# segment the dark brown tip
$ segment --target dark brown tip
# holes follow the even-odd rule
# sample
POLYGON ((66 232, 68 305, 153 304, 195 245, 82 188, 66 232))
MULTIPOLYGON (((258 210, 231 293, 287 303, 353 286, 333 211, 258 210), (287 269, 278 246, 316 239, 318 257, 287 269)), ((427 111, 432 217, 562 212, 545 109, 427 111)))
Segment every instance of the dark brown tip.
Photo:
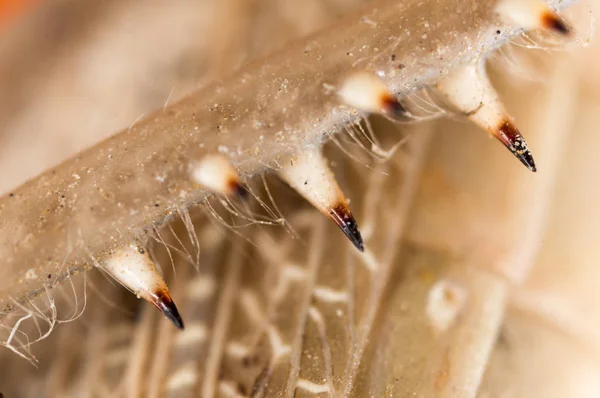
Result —
POLYGON ((546 11, 542 16, 542 24, 545 28, 553 31, 565 36, 569 34, 571 30, 569 27, 558 15, 550 11, 546 11))
POLYGON ((242 199, 243 199, 247 198, 248 194, 248 192, 246 188, 236 179, 234 181, 233 179, 228 182, 229 189, 232 195, 235 195, 242 199))
POLYGON ((537 171, 533 157, 526 142, 512 122, 508 121, 505 121, 499 126, 496 137, 504 144, 506 148, 510 150, 530 171, 535 172, 537 171))
POLYGON ((357 223, 346 204, 339 204, 330 211, 330 215, 332 219, 359 251, 364 252, 364 245, 357 223))
POLYGON ((184 324, 175 304, 172 300, 168 291, 160 291, 155 293, 155 302, 153 303, 163 314, 166 317, 179 329, 184 329, 184 324))
POLYGON ((383 113, 395 119, 406 119, 408 114, 406 109, 398 100, 395 96, 390 95, 386 95, 381 101, 381 106, 383 113))

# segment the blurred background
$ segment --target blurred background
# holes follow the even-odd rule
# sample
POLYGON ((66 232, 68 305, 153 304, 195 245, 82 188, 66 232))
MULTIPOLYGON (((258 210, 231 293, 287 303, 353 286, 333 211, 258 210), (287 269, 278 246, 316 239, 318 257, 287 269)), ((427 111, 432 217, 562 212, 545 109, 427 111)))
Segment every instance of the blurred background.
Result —
MULTIPOLYGON (((539 173, 530 173, 479 129, 455 117, 398 126, 373 118, 372 128, 387 148, 406 138, 406 143, 385 163, 346 142, 326 148, 335 172, 349 197, 373 256, 359 259, 336 231, 282 183, 268 180, 276 202, 296 236, 286 233, 282 226, 253 224, 240 233, 250 236, 250 244, 200 210, 191 213, 200 243, 200 265, 197 270, 182 257, 156 251, 189 328, 180 336, 152 309, 93 270, 73 278, 68 285, 53 292, 60 320, 79 319, 54 325, 43 308, 23 327, 31 341, 44 334, 52 322, 55 331, 26 352, 37 359, 37 367, 5 348, 0 346, 0 391, 5 397, 112 396, 297 396, 600 397, 600 385, 600 188, 597 182, 600 111, 600 47, 593 28, 599 2, 590 0, 577 3, 565 13, 579 33, 573 44, 537 38, 540 49, 525 48, 520 41, 489 57, 490 76, 535 154, 539 173)), ((171 2, 156 0, 2 0, 0 8, 0 192, 5 193, 48 168, 124 128, 146 115, 296 38, 311 33, 369 1, 363 0, 183 0, 171 2)), ((188 234, 180 224, 164 233, 169 242, 188 234)), ((181 237, 182 252, 191 244, 181 237)))

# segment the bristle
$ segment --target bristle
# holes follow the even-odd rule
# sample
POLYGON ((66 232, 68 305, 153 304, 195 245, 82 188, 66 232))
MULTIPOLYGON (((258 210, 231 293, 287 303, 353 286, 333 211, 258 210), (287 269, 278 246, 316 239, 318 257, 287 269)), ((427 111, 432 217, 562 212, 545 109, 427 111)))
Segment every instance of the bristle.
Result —
POLYGON ((568 25, 564 22, 558 14, 549 8, 547 4, 540 0, 500 0, 496 8, 497 13, 504 19, 526 30, 539 29, 547 29, 563 35, 568 35, 571 30, 568 25))
POLYGON ((284 165, 283 170, 278 172, 279 176, 324 214, 330 217, 360 252, 364 250, 363 241, 356 222, 347 204, 346 199, 338 185, 333 174, 327 165, 325 159, 318 150, 311 150, 293 159, 289 159, 284 165))
POLYGON ((345 104, 364 112, 384 114, 389 117, 397 119, 403 119, 406 115, 406 110, 399 102, 396 96, 388 90, 381 78, 375 74, 367 71, 358 71, 346 76, 339 87, 338 94, 345 104))
POLYGON ((438 91, 443 94, 448 102, 466 115, 472 121, 492 134, 502 143, 531 171, 536 171, 535 162, 526 142, 512 122, 497 94, 487 77, 483 62, 479 62, 458 68, 438 82, 437 87, 438 91))
POLYGON ((193 164, 191 174, 194 181, 206 189, 212 192, 223 194, 230 196, 237 195, 243 197, 247 194, 246 190, 240 181, 238 174, 229 160, 226 156, 219 154, 207 155, 199 161, 193 164))
POLYGON ((177 327, 183 329, 183 322, 175 305, 170 295, 169 291, 165 282, 158 272, 156 266, 145 249, 133 244, 114 252, 103 264, 102 268, 120 283, 139 297, 151 303, 157 308, 177 327))

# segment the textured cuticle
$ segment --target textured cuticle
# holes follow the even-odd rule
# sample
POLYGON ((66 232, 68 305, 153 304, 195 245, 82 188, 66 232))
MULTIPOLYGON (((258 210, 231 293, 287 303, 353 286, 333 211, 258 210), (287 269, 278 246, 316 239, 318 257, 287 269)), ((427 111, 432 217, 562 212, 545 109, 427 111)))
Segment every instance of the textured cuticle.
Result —
MULTIPOLYGON (((501 25, 493 11, 495 1, 406 1, 387 0, 369 3, 367 9, 341 20, 336 25, 284 48, 272 55, 245 67, 235 75, 206 87, 189 97, 151 115, 122 132, 28 182, 0 200, 0 310, 8 310, 12 299, 19 301, 45 290, 42 282, 23 283, 26 270, 34 269, 41 274, 69 275, 92 265, 91 257, 103 262, 110 251, 123 246, 173 217, 179 209, 204 200, 208 192, 195 186, 189 175, 189 165, 206 154, 220 153, 227 157, 242 175, 256 175, 288 156, 295 155, 308 145, 318 145, 349 122, 362 116, 343 106, 327 87, 336 84, 340 75, 355 68, 376 70, 391 91, 406 94, 432 82, 455 67, 480 57, 500 46, 511 34, 498 38, 496 32, 499 26, 506 32, 519 33, 519 28, 501 25), (389 59, 393 52, 406 67, 400 69, 389 59), (442 23, 425 25, 415 23, 424 19, 438 19, 442 23), (423 37, 432 45, 424 47, 423 37)), ((553 2, 562 6, 569 2, 553 2)))

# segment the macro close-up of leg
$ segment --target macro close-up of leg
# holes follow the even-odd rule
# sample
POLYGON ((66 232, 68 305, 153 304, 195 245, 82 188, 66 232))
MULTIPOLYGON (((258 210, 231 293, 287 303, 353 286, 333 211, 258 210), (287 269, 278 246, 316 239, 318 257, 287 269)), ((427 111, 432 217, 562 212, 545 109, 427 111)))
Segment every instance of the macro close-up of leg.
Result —
POLYGON ((0 398, 55 397, 396 397, 551 398, 600 396, 600 261, 599 158, 600 80, 596 72, 600 51, 594 28, 600 5, 597 0, 186 0, 176 2, 121 0, 8 0, 0 8, 0 398))

